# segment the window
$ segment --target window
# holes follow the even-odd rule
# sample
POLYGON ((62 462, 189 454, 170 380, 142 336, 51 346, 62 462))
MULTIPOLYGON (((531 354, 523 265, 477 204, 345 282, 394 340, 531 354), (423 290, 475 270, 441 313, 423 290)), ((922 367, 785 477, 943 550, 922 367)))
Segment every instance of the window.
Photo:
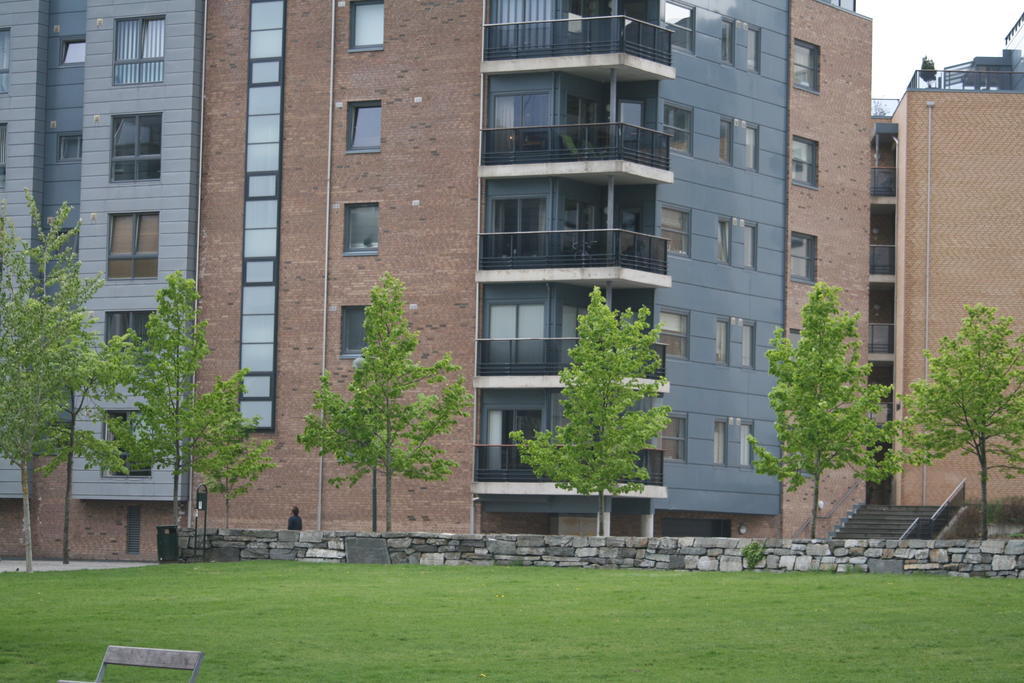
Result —
POLYGON ((349 104, 348 113, 348 131, 347 150, 352 151, 379 151, 381 144, 381 101, 372 102, 357 102, 349 104))
POLYGON ((726 458, 727 434, 727 425, 726 420, 715 420, 713 436, 713 463, 717 465, 721 465, 725 464, 726 458))
POLYGON ((685 416, 672 415, 669 418, 669 423, 663 432, 661 438, 661 445, 664 458, 686 461, 686 420, 685 416))
POLYGON ((107 341, 116 336, 125 334, 132 329, 140 339, 147 339, 147 323, 152 311, 115 311, 107 312, 105 316, 105 337, 107 341))
POLYGON ((108 249, 107 279, 117 279, 151 277, 157 277, 159 233, 159 214, 133 214, 112 216, 108 249))
POLYGON ((112 118, 113 127, 112 162, 111 178, 113 182, 159 179, 161 171, 161 150, 162 116, 158 113, 144 115, 116 116, 112 118))
POLYGON ((687 255, 690 249, 690 212, 667 207, 663 207, 661 213, 661 236, 667 239, 667 250, 670 254, 687 255))
POLYGON ((735 64, 735 23, 732 19, 722 18, 721 31, 721 61, 728 64, 735 64))
POLYGON ((360 356, 365 345, 364 341, 365 337, 364 325, 365 311, 365 306, 347 306, 342 308, 342 356, 352 357, 360 356))
POLYGON ((10 29, 0 30, 0 93, 4 93, 8 92, 9 86, 10 42, 10 29))
POLYGON ((664 131, 670 134, 670 149, 687 155, 692 154, 693 124, 693 115, 692 110, 668 104, 664 104, 664 131))
POLYGON ((345 253, 363 253, 374 254, 378 252, 379 220, 379 208, 377 203, 372 204, 351 204, 346 206, 345 221, 345 253))
POLYGON ((755 328, 753 323, 745 323, 742 325, 741 340, 741 354, 740 365, 747 367, 754 367, 755 363, 754 352, 755 354, 755 328))
POLYGON ((719 151, 720 161, 731 164, 732 162, 733 123, 732 119, 726 119, 724 118, 720 120, 720 138, 719 151))
POLYGON ((530 232, 543 230, 545 226, 546 208, 546 198, 510 198, 508 199, 495 199, 492 204, 492 228, 494 232, 530 232))
POLYGON ((816 278, 816 237, 793 232, 791 236, 791 279, 809 282, 814 282, 816 278))
POLYGON ((818 187, 818 143, 815 141, 794 137, 792 145, 792 182, 812 187, 818 187))
POLYGON ((718 221, 718 229, 716 237, 716 258, 718 261, 726 264, 730 263, 731 243, 731 219, 721 218, 718 221))
POLYGON ((365 2, 353 2, 351 6, 350 48, 354 50, 380 49, 383 45, 384 5, 382 1, 367 1, 365 2))
POLYGON ((80 64, 85 62, 86 50, 86 43, 84 39, 70 39, 62 42, 61 59, 61 64, 80 64))
POLYGON ((717 320, 715 323, 715 359, 715 363, 728 364, 729 335, 729 321, 725 320, 717 320))
POLYGON ((672 40, 673 46, 692 52, 694 48, 695 8, 677 3, 673 0, 669 0, 665 5, 665 13, 666 21, 673 31, 672 40))
POLYGON ((58 136, 58 140, 57 161, 75 161, 81 159, 81 133, 75 133, 73 134, 67 134, 58 136))
POLYGON ((141 519, 141 505, 128 505, 126 513, 126 553, 131 554, 140 554, 141 519))
MULTIPOLYGON (((151 468, 147 466, 143 467, 135 466, 130 462, 126 452, 122 452, 120 455, 129 471, 125 472, 110 472, 104 471, 104 476, 120 476, 143 477, 150 477, 152 473, 151 468)), ((107 415, 108 419, 116 419, 124 421, 128 421, 131 415, 134 411, 107 411, 107 415)), ((114 440, 114 434, 105 421, 103 427, 103 438, 108 441, 114 440)))
POLYGON ((688 315, 674 312, 661 311, 659 318, 662 327, 658 341, 666 346, 666 354, 670 356, 688 358, 688 315))
POLYGON ((545 309, 544 304, 492 304, 489 308, 489 337, 493 339, 539 339, 544 337, 545 309))
POLYGON ((799 41, 795 41, 793 53, 793 82, 796 87, 817 92, 819 88, 820 60, 820 48, 815 45, 799 41))
POLYGON ((5 188, 6 176, 6 140, 7 124, 3 123, 0 123, 0 189, 5 188))
POLYGON ((761 29, 753 27, 748 27, 747 32, 747 71, 760 73, 761 63, 761 29))
POLYGON ((749 169, 757 171, 758 166, 759 129, 756 125, 745 123, 743 127, 744 129, 744 148, 743 167, 749 169))
POLYGON ((739 425, 739 436, 740 440, 739 447, 739 465, 743 467, 749 467, 752 461, 753 447, 749 442, 748 437, 752 435, 753 425, 750 421, 741 421, 739 425))
POLYGON ((163 17, 117 19, 115 33, 114 74, 113 81, 114 85, 157 83, 163 81, 164 69, 164 30, 165 22, 163 17))
POLYGON ((742 266, 746 268, 756 269, 757 235, 757 224, 750 221, 745 220, 741 222, 742 232, 742 266))

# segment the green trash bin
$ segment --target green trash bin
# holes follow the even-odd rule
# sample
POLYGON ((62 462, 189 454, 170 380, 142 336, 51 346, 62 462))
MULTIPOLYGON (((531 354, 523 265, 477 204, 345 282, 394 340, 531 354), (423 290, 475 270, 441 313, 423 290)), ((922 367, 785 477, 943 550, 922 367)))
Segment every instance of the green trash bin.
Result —
POLYGON ((178 530, 176 526, 172 525, 165 526, 157 526, 157 539, 158 561, 162 563, 167 562, 177 562, 179 558, 178 530))

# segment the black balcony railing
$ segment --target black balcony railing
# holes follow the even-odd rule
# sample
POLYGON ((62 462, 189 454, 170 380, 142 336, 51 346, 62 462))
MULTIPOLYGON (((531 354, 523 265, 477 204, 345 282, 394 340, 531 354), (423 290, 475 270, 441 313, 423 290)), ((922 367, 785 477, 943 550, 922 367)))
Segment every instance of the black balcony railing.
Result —
MULTIPOLYGON (((549 480, 538 477, 531 468, 520 460, 519 446, 515 445, 498 444, 494 445, 475 445, 476 457, 474 480, 480 482, 541 482, 549 480)), ((638 453, 638 464, 647 469, 648 477, 642 482, 651 485, 661 485, 663 481, 663 454, 661 450, 647 449, 638 453)))
MULTIPOLYGON (((551 375, 556 374, 570 363, 569 351, 577 342, 577 338, 535 338, 531 339, 478 339, 477 376, 510 376, 551 375)), ((666 348, 664 344, 657 343, 652 346, 660 359, 657 369, 647 379, 662 379, 665 375, 665 360, 666 348)))
POLYGON ((871 168, 871 180, 870 191, 872 196, 896 196, 896 168, 871 168))
POLYGON ((887 275, 895 274, 895 246, 889 245, 870 245, 870 274, 887 275))
POLYGON ((895 324, 883 324, 873 323, 869 325, 869 353, 894 353, 895 347, 895 324))
POLYGON ((908 86, 908 90, 921 89, 932 89, 954 91, 1024 91, 1024 72, 996 71, 986 71, 952 69, 935 71, 919 70, 915 71, 908 86))
POLYGON ((565 19, 484 25, 484 60, 494 60, 615 53, 622 52, 667 65, 671 65, 671 31, 630 17, 620 16, 565 19))
POLYGON ((621 267, 659 274, 667 273, 667 240, 660 237, 620 229, 606 230, 597 229, 504 233, 486 233, 480 235, 480 270, 585 267, 621 267))
POLYGON ((616 160, 630 161, 664 170, 669 170, 669 134, 624 123, 596 123, 492 129, 482 131, 482 164, 487 165, 616 160))

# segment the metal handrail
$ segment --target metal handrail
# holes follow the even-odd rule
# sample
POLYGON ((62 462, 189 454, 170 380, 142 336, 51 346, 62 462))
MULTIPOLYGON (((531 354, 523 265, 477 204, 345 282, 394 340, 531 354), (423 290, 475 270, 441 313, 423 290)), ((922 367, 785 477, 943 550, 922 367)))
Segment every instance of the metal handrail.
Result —
MULTIPOLYGON (((843 495, 833 504, 831 509, 827 515, 818 515, 817 520, 827 519, 831 519, 838 507, 846 501, 855 490, 859 488, 862 482, 858 481, 850 486, 843 495)), ((802 538, 802 534, 810 527, 812 520, 814 516, 812 514, 798 530, 794 537, 797 538, 802 538)))
POLYGON ((629 21, 659 29, 668 30, 661 26, 639 19, 625 15, 604 15, 600 16, 582 16, 570 18, 549 19, 515 22, 489 23, 484 23, 483 27, 525 25, 529 25, 546 23, 567 22, 577 22, 589 20, 606 19, 627 19, 629 21))
MULTIPOLYGON (((953 499, 965 489, 966 479, 962 479, 952 492, 936 510, 929 519, 929 535, 931 535, 936 520, 945 510, 953 499)), ((922 518, 916 517, 900 537, 899 540, 904 540, 915 528, 922 518)))
POLYGON ((565 123, 542 125, 505 127, 483 128, 482 131, 486 132, 510 130, 524 130, 572 127, 578 127, 582 128, 589 127, 612 126, 624 126, 645 132, 656 133, 659 137, 666 138, 672 137, 669 133, 621 121, 613 122, 607 121, 605 122, 579 123, 565 123))

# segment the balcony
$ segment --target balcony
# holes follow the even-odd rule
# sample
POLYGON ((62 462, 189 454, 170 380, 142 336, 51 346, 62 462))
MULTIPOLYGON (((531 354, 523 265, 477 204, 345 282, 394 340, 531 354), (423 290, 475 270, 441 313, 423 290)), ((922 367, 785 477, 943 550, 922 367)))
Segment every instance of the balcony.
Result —
POLYGON ((606 16, 484 25, 484 60, 482 71, 488 74, 564 71, 595 80, 609 81, 611 68, 616 68, 618 79, 630 81, 675 78, 675 71, 671 66, 671 30, 626 16, 606 16))
MULTIPOLYGON (((570 364, 569 349, 576 345, 578 338, 567 338, 519 339, 482 339, 477 341, 477 376, 528 376, 555 375, 570 364)), ((660 380, 665 377, 665 358, 666 348, 664 344, 656 343, 653 347, 659 357, 659 367, 647 379, 660 380)))
POLYGON ((892 197, 896 196, 896 168, 871 168, 871 175, 870 194, 873 196, 892 197))
POLYGON ((896 267, 895 256, 895 245, 871 245, 870 249, 869 266, 871 275, 894 275, 896 267))
POLYGON ((895 324, 883 324, 873 323, 869 325, 869 342, 868 351, 872 354, 892 354, 895 350, 895 324))
POLYGON ((1024 72, 964 70, 951 69, 947 70, 927 71, 917 70, 911 79, 907 90, 936 90, 962 92, 1024 92, 1024 72))
POLYGON ((607 184, 610 175, 622 184, 671 183, 674 179, 669 162, 669 134, 624 123, 596 123, 492 129, 482 131, 482 154, 480 174, 482 178, 544 177, 559 176, 602 185, 607 184))
MULTIPOLYGON (((519 446, 515 445, 503 444, 499 445, 475 445, 476 458, 474 474, 474 482, 514 482, 543 483, 551 481, 538 477, 531 468, 520 460, 519 446)), ((648 477, 643 483, 654 486, 661 486, 663 482, 663 451, 648 449, 640 452, 638 458, 638 464, 648 470, 648 477)), ((566 495, 566 491, 562 490, 560 495, 566 495)))
POLYGON ((657 236, 617 229, 596 229, 500 233, 485 233, 480 235, 478 281, 485 282, 562 282, 589 285, 611 282, 620 287, 671 287, 671 279, 667 274, 667 240, 657 236))

